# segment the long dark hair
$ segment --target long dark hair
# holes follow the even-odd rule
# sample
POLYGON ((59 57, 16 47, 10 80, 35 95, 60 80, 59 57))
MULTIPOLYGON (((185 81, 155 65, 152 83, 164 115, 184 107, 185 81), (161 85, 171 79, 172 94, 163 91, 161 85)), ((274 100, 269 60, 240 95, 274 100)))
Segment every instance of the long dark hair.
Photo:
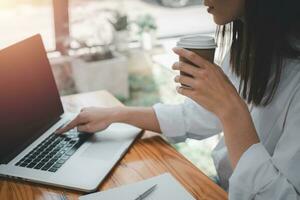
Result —
POLYGON ((298 39, 300 43, 300 0, 245 0, 245 13, 242 19, 238 19, 226 25, 218 27, 217 32, 218 41, 225 41, 228 31, 230 34, 230 61, 232 70, 241 80, 239 88, 240 95, 250 104, 266 106, 271 102, 279 84, 282 70, 284 65, 283 62, 285 58, 300 58, 300 51, 292 42, 291 38, 298 39))

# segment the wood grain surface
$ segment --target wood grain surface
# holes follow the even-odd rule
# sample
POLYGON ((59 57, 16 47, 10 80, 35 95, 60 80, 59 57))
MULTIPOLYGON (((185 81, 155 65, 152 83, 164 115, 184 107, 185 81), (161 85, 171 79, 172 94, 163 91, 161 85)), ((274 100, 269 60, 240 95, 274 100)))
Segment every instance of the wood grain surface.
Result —
MULTIPOLYGON (((142 180, 167 172, 171 173, 196 199, 214 199, 218 200, 227 199, 227 193, 212 181, 190 162, 180 154, 162 138, 159 134, 146 131, 137 139, 128 152, 107 176, 99 187, 99 191, 130 183, 133 183, 142 180)), ((74 200, 85 193, 55 187, 26 182, 18 180, 13 180, 5 178, 0 178, 0 200, 61 200, 74 200)), ((65 110, 72 112, 79 112, 82 107, 91 106, 112 106, 121 105, 121 103, 109 93, 104 91, 94 92, 68 96, 62 98, 65 110)))

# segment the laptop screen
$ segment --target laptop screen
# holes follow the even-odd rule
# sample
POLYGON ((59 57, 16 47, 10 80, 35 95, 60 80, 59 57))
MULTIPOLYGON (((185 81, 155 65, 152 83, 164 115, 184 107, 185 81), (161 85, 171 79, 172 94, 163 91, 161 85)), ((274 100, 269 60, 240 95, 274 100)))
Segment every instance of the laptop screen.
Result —
POLYGON ((39 34, 28 39, 0 51, 0 139, 0 163, 7 163, 47 130, 57 121, 63 113, 63 108, 54 78, 51 69, 42 40, 39 34))

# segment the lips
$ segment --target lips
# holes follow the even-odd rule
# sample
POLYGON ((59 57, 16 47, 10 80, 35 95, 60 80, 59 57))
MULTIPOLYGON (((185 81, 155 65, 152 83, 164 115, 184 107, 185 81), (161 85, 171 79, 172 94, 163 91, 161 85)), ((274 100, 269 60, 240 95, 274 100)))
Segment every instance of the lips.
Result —
POLYGON ((214 7, 210 4, 212 3, 205 0, 204 2, 204 6, 210 7, 214 7))
POLYGON ((208 11, 209 13, 215 8, 213 6, 209 6, 207 9, 207 13, 208 11))

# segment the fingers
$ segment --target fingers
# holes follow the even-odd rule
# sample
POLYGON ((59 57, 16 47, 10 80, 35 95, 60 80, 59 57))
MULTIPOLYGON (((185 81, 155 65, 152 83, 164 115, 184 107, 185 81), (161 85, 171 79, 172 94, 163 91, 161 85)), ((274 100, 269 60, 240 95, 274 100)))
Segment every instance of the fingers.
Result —
POLYGON ((84 124, 86 125, 79 125, 77 128, 78 131, 81 132, 91 133, 95 131, 92 131, 90 125, 88 124, 84 124))
POLYGON ((57 130, 56 131, 57 134, 61 134, 66 132, 76 127, 78 123, 78 121, 77 116, 75 119, 68 124, 62 128, 57 130))
POLYGON ((175 82, 177 83, 181 83, 183 85, 188 86, 192 88, 194 87, 194 84, 195 80, 191 77, 180 75, 181 76, 176 76, 174 79, 175 82))
POLYGON ((77 126, 77 130, 80 132, 91 133, 93 133, 104 130, 105 129, 108 127, 108 124, 102 122, 102 123, 89 122, 89 123, 84 124, 77 126))
POLYGON ((205 68, 210 66, 212 65, 214 65, 197 54, 191 51, 187 50, 183 48, 176 47, 174 48, 173 49, 174 53, 175 53, 181 57, 183 57, 190 61, 196 65, 200 67, 204 67, 205 68))
POLYGON ((189 97, 192 97, 194 93, 194 91, 190 88, 178 86, 176 89, 179 94, 189 97))
POLYGON ((179 61, 181 62, 175 62, 172 67, 172 69, 177 70, 179 70, 188 74, 192 76, 196 76, 195 75, 200 69, 196 67, 186 63, 179 61))
POLYGON ((64 127, 60 129, 59 128, 56 132, 57 134, 61 134, 66 132, 76 127, 81 124, 86 123, 87 121, 82 114, 79 114, 77 117, 64 127))

